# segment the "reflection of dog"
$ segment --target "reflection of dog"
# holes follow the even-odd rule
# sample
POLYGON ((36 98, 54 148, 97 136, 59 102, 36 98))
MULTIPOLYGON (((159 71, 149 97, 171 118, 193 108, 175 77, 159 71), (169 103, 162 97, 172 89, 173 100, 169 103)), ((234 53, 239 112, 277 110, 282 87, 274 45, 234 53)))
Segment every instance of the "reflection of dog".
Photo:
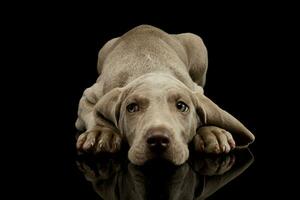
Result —
POLYGON ((211 195, 245 171, 250 166, 253 161, 253 156, 249 151, 245 150, 235 154, 212 157, 201 157, 201 159, 193 157, 188 162, 178 167, 173 167, 169 165, 164 165, 160 163, 157 165, 151 162, 142 167, 136 166, 125 161, 119 163, 117 159, 112 159, 100 160, 96 159, 88 161, 83 159, 78 163, 79 169, 84 173, 87 180, 92 183, 94 189, 104 200, 108 199, 112 200, 127 199, 139 200, 146 199, 170 199, 174 200, 187 199, 204 199, 211 195))
POLYGON ((77 148, 82 151, 97 153, 102 152, 117 152, 120 148, 121 140, 127 141, 130 146, 128 157, 133 164, 141 165, 158 155, 178 165, 184 163, 188 158, 189 153, 187 144, 193 140, 196 151, 211 153, 228 153, 232 148, 246 146, 254 140, 252 133, 247 129, 235 118, 220 108, 204 95, 203 88, 205 82, 207 67, 207 54, 206 49, 200 37, 190 33, 171 35, 151 26, 143 25, 135 28, 118 38, 113 39, 106 43, 99 53, 98 67, 99 77, 96 83, 85 91, 80 101, 76 126, 80 130, 86 130, 79 137, 77 141, 77 148))

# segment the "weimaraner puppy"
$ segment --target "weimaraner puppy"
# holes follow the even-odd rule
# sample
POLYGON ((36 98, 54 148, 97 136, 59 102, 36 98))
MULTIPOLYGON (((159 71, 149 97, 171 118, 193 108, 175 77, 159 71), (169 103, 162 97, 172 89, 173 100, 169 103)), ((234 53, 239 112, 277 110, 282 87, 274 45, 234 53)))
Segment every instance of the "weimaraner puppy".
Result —
POLYGON ((219 107, 204 95, 203 89, 205 82, 208 62, 206 48, 199 36, 189 33, 172 35, 150 25, 142 25, 132 29, 120 37, 108 41, 102 48, 99 53, 97 69, 99 73, 99 77, 94 85, 86 89, 79 103, 78 116, 76 123, 76 128, 83 132, 77 139, 77 147, 78 151, 95 153, 106 152, 117 152, 120 148, 122 142, 127 142, 130 146, 128 157, 131 162, 137 165, 143 165, 146 161, 158 157, 168 160, 177 165, 183 164, 189 157, 188 145, 190 141, 196 151, 207 153, 227 153, 235 148, 245 147, 254 141, 254 136, 244 125, 231 115, 219 107))

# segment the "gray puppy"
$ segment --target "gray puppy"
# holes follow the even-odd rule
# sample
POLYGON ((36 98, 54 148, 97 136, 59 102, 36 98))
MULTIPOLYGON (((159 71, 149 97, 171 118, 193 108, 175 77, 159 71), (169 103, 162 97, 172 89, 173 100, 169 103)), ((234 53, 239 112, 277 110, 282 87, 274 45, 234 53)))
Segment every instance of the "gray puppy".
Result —
POLYGON ((79 103, 78 116, 76 123, 76 129, 84 131, 77 139, 77 150, 96 153, 105 152, 116 152, 120 149, 122 141, 127 141, 130 147, 128 157, 131 162, 137 165, 143 165, 146 161, 156 157, 161 157, 170 161, 176 165, 183 164, 189 157, 188 143, 192 142, 196 151, 210 153, 226 153, 237 147, 245 147, 254 141, 254 135, 234 117, 220 108, 203 94, 203 89, 205 82, 208 61, 206 48, 199 36, 189 33, 172 35, 152 26, 146 25, 141 25, 129 31, 120 37, 108 41, 102 48, 99 53, 97 69, 99 73, 99 77, 94 85, 86 89, 79 103))

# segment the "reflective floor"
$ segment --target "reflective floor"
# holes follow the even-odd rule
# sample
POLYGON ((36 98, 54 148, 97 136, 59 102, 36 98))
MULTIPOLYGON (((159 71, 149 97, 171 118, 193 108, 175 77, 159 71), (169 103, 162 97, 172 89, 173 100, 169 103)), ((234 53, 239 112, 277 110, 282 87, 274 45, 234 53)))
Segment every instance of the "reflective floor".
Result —
POLYGON ((191 156, 187 163, 181 166, 176 167, 165 161, 155 160, 157 161, 151 161, 142 167, 135 166, 126 160, 123 155, 116 156, 94 157, 78 156, 76 163, 83 176, 88 184, 100 198, 98 199, 110 200, 129 199, 134 200, 153 199, 167 199, 171 200, 194 199, 205 199, 213 195, 230 183, 238 179, 241 174, 245 173, 254 161, 254 158, 249 149, 244 149, 232 153, 228 155, 215 156, 195 155, 191 156))
POLYGON ((146 10, 151 4, 142 4, 141 9, 126 9, 118 4, 109 6, 91 6, 95 9, 86 9, 82 2, 76 6, 74 2, 66 5, 51 3, 42 6, 37 4, 31 5, 26 2, 32 10, 26 8, 21 4, 14 3, 7 15, 3 15, 4 22, 4 41, 8 44, 5 52, 12 53, 11 57, 3 56, 9 60, 3 69, 13 72, 3 86, 2 99, 9 101, 3 104, 3 109, 8 108, 10 115, 4 114, 3 126, 9 131, 2 131, 2 165, 11 170, 2 170, 4 183, 1 191, 9 193, 1 199, 16 199, 12 195, 21 195, 22 199, 104 200, 125 199, 131 200, 140 199, 222 199, 238 200, 253 199, 299 199, 299 167, 298 112, 299 102, 296 97, 299 90, 299 73, 294 73, 295 65, 292 58, 296 52, 293 47, 299 37, 296 30, 299 21, 298 12, 289 11, 282 3, 257 4, 248 2, 244 5, 234 4, 217 9, 218 3, 210 10, 202 4, 194 6, 188 3, 170 3, 168 9, 162 7, 159 14, 160 4, 155 4, 153 9, 146 10), (249 150, 237 151, 228 156, 214 157, 209 158, 203 155, 192 155, 188 163, 176 168, 164 162, 154 162, 142 167, 133 166, 125 159, 126 155, 102 158, 84 158, 76 155, 75 126, 78 104, 84 90, 92 85, 98 77, 96 70, 98 50, 109 40, 140 24, 148 24, 156 26, 170 33, 181 33, 190 32, 201 36, 208 49, 209 65, 205 93, 221 107, 239 119, 256 137, 256 141, 250 145, 251 154, 249 150), (172 5, 179 5, 179 10, 174 9, 172 5), (7 134, 12 138, 6 139, 7 134), (5 186, 13 188, 8 190, 5 186))

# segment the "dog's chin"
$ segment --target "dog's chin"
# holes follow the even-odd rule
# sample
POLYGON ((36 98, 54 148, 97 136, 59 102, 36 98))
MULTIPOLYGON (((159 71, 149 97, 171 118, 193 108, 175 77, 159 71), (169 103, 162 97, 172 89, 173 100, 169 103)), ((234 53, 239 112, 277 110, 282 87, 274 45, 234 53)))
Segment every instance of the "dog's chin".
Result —
POLYGON ((172 145, 164 152, 160 154, 156 154, 151 152, 147 147, 145 143, 140 143, 136 144, 134 143, 130 148, 128 154, 128 158, 130 161, 132 163, 140 166, 145 164, 146 162, 151 161, 166 161, 171 163, 175 165, 180 165, 184 163, 188 158, 189 156, 189 152, 187 144, 185 144, 177 142, 172 145))

